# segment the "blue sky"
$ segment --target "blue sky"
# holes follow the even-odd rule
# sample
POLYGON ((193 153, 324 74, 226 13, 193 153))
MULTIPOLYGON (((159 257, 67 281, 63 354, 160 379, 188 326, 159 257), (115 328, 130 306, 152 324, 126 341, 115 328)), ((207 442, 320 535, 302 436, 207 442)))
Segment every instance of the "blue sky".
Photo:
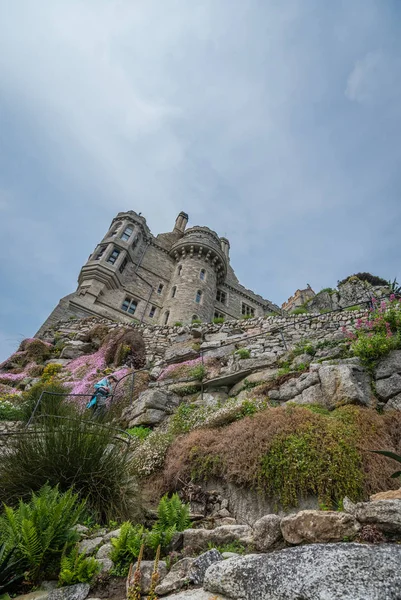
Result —
POLYGON ((298 288, 310 283, 316 292, 359 270, 401 280, 401 218, 401 8, 398 0, 84 0, 0 0, 0 329, 0 358, 6 357, 24 337, 32 336, 61 297, 74 290, 79 270, 117 212, 129 209, 144 213, 153 233, 170 230, 179 211, 189 212, 191 224, 205 224, 231 240, 231 261, 242 283, 280 305, 298 288))

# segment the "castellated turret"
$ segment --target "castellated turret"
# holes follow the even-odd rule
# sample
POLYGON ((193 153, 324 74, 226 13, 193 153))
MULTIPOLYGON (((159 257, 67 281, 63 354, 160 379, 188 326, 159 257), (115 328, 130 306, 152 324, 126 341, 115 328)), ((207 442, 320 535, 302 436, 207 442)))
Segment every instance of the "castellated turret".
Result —
POLYGON ((174 244, 170 251, 170 256, 175 260, 175 265, 170 282, 168 298, 165 308, 168 315, 165 319, 173 322, 180 321, 189 322, 196 319, 206 322, 213 320, 217 286, 224 283, 227 273, 227 260, 221 248, 221 244, 218 235, 206 227, 194 227, 187 230, 181 239, 174 244))
POLYGON ((239 318, 243 316, 262 316, 267 312, 280 310, 267 300, 240 285, 230 264, 229 252, 230 246, 229 241, 207 227, 195 226, 187 229, 188 215, 184 212, 180 212, 171 231, 153 236, 143 216, 131 210, 126 212, 120 212, 113 220, 106 234, 89 257, 79 274, 77 290, 61 300, 39 331, 38 335, 55 322, 73 315, 80 317, 95 315, 121 321, 173 325, 177 322, 188 323, 198 319, 204 322, 209 322, 216 317, 227 319, 239 318))

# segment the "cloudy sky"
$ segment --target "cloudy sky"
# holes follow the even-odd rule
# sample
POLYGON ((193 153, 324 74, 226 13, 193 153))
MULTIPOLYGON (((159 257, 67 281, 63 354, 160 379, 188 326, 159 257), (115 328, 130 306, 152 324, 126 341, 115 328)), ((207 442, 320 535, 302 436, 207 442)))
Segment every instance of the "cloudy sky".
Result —
POLYGON ((190 224, 207 225, 231 240, 231 260, 241 282, 279 305, 298 288, 310 283, 316 292, 359 270, 401 280, 401 200, 401 3, 397 0, 111 0, 0 0, 0 359, 9 354, 21 339, 34 333, 61 297, 75 289, 78 271, 118 211, 133 209, 144 214, 154 234, 171 229, 179 210, 190 214, 190 224))

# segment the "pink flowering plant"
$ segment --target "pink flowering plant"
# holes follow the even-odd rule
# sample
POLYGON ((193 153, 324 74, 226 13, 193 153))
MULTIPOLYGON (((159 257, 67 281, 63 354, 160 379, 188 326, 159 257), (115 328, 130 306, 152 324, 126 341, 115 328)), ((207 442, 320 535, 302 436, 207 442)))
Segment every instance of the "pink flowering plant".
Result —
POLYGON ((173 364, 166 367, 161 373, 158 378, 159 380, 170 379, 176 379, 180 378, 191 377, 191 375, 194 370, 202 365, 202 358, 197 358, 191 360, 185 361, 178 364, 173 364))
POLYGON ((349 340, 351 349, 354 355, 359 356, 365 364, 371 364, 394 349, 401 348, 401 300, 398 300, 393 293, 388 300, 379 302, 375 299, 372 300, 372 307, 367 319, 358 319, 354 327, 354 331, 350 331, 343 327, 343 332, 349 340))

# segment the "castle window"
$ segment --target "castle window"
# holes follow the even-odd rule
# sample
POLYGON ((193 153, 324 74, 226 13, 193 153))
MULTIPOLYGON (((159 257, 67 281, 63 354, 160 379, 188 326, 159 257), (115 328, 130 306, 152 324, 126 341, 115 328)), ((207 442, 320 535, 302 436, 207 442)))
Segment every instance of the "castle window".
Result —
POLYGON ((104 246, 104 247, 100 249, 98 253, 96 254, 95 259, 96 260, 100 260, 103 255, 105 251, 107 246, 104 246))
POLYGON ((217 301, 223 303, 221 304, 226 304, 227 297, 226 292, 225 292, 221 290, 217 290, 216 297, 216 299, 217 301))
POLYGON ((107 260, 107 262, 114 265, 120 253, 120 251, 116 249, 114 249, 107 260))
POLYGON ((134 237, 132 244, 132 250, 134 250, 138 243, 140 238, 140 235, 137 233, 134 237))
POLYGON ((199 277, 200 277, 200 280, 204 281, 206 277, 206 273, 205 269, 201 269, 199 277))
POLYGON ((214 318, 218 318, 219 319, 223 318, 224 320, 225 316, 222 312, 216 311, 214 313, 214 318))
POLYGON ((196 298, 195 299, 196 303, 200 304, 202 299, 202 291, 200 290, 198 290, 196 294, 196 298))
POLYGON ((126 297, 121 307, 124 311, 129 313, 130 314, 134 314, 136 310, 138 303, 137 301, 128 297, 126 297))
POLYGON ((125 257, 118 270, 119 270, 120 273, 124 273, 123 272, 125 268, 128 263, 128 259, 125 257))
POLYGON ((176 296, 176 292, 177 288, 175 285, 172 289, 171 293, 171 297, 174 298, 176 296))
POLYGON ((128 241, 133 231, 133 227, 129 226, 127 226, 122 234, 120 239, 121 239, 124 241, 128 241))
POLYGON ((199 319, 198 315, 194 314, 193 316, 192 314, 192 321, 198 321, 199 319))
POLYGON ((182 265, 179 265, 177 269, 177 275, 180 276, 181 276, 182 269, 182 265))
POLYGON ((245 316, 252 316, 252 318, 255 314, 255 309, 252 307, 244 303, 242 303, 242 315, 245 316))
POLYGON ((160 294, 162 293, 164 286, 164 284, 162 283, 160 283, 157 290, 157 294, 161 295, 160 294))
POLYGON ((156 307, 154 306, 152 306, 149 313, 149 317, 153 318, 155 314, 156 310, 156 307))
POLYGON ((168 310, 165 314, 164 319, 164 324, 167 325, 170 313, 168 310))

